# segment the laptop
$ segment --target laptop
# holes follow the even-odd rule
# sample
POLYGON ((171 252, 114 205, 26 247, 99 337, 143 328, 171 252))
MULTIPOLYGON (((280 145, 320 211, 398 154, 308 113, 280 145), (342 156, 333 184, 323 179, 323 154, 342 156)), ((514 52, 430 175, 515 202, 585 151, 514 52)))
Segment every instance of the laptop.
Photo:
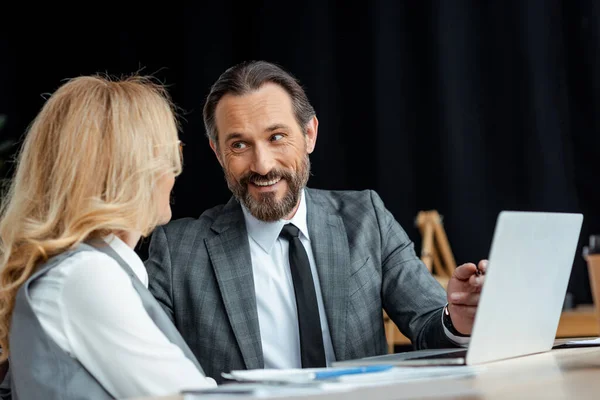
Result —
POLYGON ((582 214, 514 211, 502 211, 498 216, 489 255, 485 281, 481 294, 469 345, 465 348, 421 350, 334 362, 333 366, 365 365, 386 364, 412 366, 455 365, 473 365, 549 351, 553 346, 578 242, 583 219, 582 214))

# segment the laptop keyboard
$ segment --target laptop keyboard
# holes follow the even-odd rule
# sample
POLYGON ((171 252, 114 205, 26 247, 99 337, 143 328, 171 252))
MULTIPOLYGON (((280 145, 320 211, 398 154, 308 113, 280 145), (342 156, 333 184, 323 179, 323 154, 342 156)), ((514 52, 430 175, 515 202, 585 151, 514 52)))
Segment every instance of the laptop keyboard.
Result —
POLYGON ((415 354, 415 357, 408 357, 407 360, 431 359, 440 359, 461 358, 459 357, 465 358, 467 354, 467 349, 463 349, 456 351, 452 351, 440 352, 431 354, 421 355, 415 354))

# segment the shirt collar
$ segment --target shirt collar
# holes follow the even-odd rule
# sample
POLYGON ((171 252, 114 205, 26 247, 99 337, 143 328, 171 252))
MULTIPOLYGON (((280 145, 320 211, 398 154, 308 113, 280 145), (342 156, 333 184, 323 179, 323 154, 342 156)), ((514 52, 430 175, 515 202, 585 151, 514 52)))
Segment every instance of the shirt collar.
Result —
POLYGON ((242 205, 245 220, 247 229, 249 235, 266 253, 270 253, 271 249, 278 238, 282 228, 285 224, 290 223, 294 224, 300 231, 302 236, 310 240, 307 223, 307 209, 304 189, 300 194, 300 204, 294 216, 289 220, 282 219, 272 222, 265 222, 257 219, 242 205))
POLYGON ((133 249, 117 236, 112 233, 104 238, 104 241, 125 261, 144 285, 148 288, 148 276, 147 271, 141 259, 133 249))

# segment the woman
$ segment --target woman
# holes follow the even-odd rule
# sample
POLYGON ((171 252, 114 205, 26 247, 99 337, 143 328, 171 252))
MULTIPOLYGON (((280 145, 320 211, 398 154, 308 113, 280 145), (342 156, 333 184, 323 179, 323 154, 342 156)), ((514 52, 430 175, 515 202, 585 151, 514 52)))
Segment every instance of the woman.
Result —
POLYGON ((0 346, 3 350, 0 361, 10 359, 11 390, 20 398, 118 398, 176 393, 183 389, 216 386, 215 381, 205 377, 195 358, 164 312, 147 289, 148 277, 142 262, 133 249, 141 237, 149 235, 154 228, 171 220, 170 192, 182 166, 175 114, 166 90, 148 78, 134 77, 118 80, 91 76, 72 79, 61 86, 48 100, 30 127, 18 159, 16 173, 0 214, 0 346))

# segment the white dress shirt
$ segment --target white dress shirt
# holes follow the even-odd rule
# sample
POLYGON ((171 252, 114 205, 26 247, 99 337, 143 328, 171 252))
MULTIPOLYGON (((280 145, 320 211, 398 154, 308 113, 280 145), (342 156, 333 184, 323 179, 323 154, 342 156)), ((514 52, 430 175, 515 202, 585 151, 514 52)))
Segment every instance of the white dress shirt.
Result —
POLYGON ((246 208, 242 207, 246 223, 249 239, 260 330, 265 368, 301 368, 301 359, 297 309, 288 255, 289 243, 286 239, 280 239, 279 235, 283 226, 288 223, 293 223, 300 231, 300 239, 307 253, 315 286, 327 365, 331 365, 335 358, 323 301, 319 279, 311 246, 307 223, 307 211, 304 193, 302 193, 299 207, 291 220, 281 220, 274 222, 263 222, 252 216, 246 208))
MULTIPOLYGON (((175 344, 171 343, 150 318, 143 306, 140 298, 133 286, 130 277, 114 259, 104 253, 83 251, 67 258, 31 285, 31 302, 33 310, 45 331, 64 351, 77 360, 114 396, 118 398, 145 396, 157 396, 177 393, 184 388, 214 387, 217 383, 211 378, 206 378, 175 344)), ((143 263, 133 249, 116 236, 112 235, 104 239, 130 267, 147 288, 148 276, 143 263)))

